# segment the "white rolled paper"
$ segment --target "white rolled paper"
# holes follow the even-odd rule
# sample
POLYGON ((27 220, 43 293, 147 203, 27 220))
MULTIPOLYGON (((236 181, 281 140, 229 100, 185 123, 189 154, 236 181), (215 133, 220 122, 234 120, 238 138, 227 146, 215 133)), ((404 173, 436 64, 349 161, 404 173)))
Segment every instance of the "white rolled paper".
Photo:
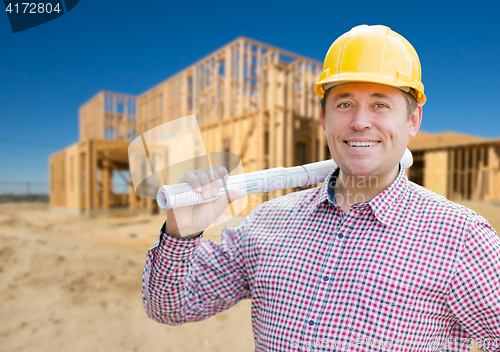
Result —
MULTIPOLYGON (((247 194, 253 194, 273 191, 297 187, 301 187, 322 182, 330 172, 337 167, 333 159, 289 168, 280 167, 238 175, 229 176, 226 187, 219 189, 219 194, 208 199, 204 199, 201 194, 194 191, 189 183, 179 183, 171 185, 165 185, 160 188, 157 194, 157 203, 161 209, 170 209, 205 203, 214 201, 223 195, 229 190, 234 189, 240 189, 245 190, 247 194)), ((400 162, 404 168, 409 168, 413 162, 412 154, 407 148, 400 162)))

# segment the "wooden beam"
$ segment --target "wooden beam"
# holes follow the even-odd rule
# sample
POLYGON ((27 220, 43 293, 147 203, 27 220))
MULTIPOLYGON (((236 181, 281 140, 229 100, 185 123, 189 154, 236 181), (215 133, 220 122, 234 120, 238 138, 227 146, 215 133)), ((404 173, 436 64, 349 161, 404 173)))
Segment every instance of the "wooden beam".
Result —
POLYGON ((102 195, 101 193, 102 201, 102 209, 109 209, 110 205, 110 199, 112 191, 112 184, 111 167, 109 161, 105 160, 104 159, 103 166, 103 167, 100 172, 101 172, 102 182, 102 195))
POLYGON ((471 196, 470 198, 475 201, 479 200, 478 199, 476 192, 475 192, 478 179, 478 167, 477 162, 478 164, 477 155, 477 149, 475 148, 470 148, 468 149, 471 156, 471 164, 469 168, 468 169, 470 184, 470 189, 469 191, 471 196))
POLYGON ((478 148, 479 158, 477 170, 477 178, 474 191, 476 201, 477 200, 484 200, 484 181, 483 176, 484 178, 485 160, 485 148, 483 147, 478 148))
POLYGON ((223 113, 224 118, 230 118, 231 114, 231 105, 232 101, 231 96, 231 90, 232 74, 231 70, 232 66, 232 47, 225 48, 224 71, 224 115, 223 113))
POLYGON ((498 190, 500 186, 499 172, 500 166, 498 147, 491 145, 488 149, 488 179, 489 183, 488 188, 489 193, 488 200, 498 200, 500 197, 499 191, 498 190))
POLYGON ((447 192, 446 197, 450 199, 454 199, 455 198, 454 187, 455 187, 454 176, 456 171, 455 168, 455 149, 452 149, 448 150, 448 173, 447 192))
POLYGON ((463 149, 459 148, 457 151, 457 199, 462 201, 463 197, 463 186, 462 188, 463 182, 463 149))
POLYGON ((243 109, 244 100, 244 96, 243 98, 244 92, 244 49, 245 43, 244 39, 239 40, 238 63, 238 91, 239 93, 238 98, 237 113, 240 114, 244 113, 244 107, 243 109))
MULTIPOLYGON (((286 155, 286 167, 290 167, 294 166, 294 158, 293 160, 294 152, 294 123, 293 100, 293 86, 292 88, 293 80, 293 72, 288 72, 286 76, 286 98, 287 96, 285 107, 286 105, 286 135, 285 139, 286 147, 285 145, 286 155)), ((289 193, 292 191, 290 189, 289 193)))
POLYGON ((132 184, 131 180, 130 180, 123 175, 121 171, 112 161, 108 161, 108 165, 115 171, 116 171, 119 176, 126 184, 130 185, 132 184))
POLYGON ((83 171, 85 167, 85 153, 80 150, 78 152, 79 167, 78 168, 79 172, 78 177, 77 190, 79 197, 79 206, 78 210, 82 212, 85 208, 85 196, 83 192, 83 190, 85 186, 85 182, 84 173, 83 171))
POLYGON ((276 66, 272 65, 268 70, 268 99, 269 129, 269 168, 274 168, 276 165, 276 107, 276 101, 275 97, 276 91, 276 66))
POLYGON ((130 182, 129 193, 129 206, 131 209, 135 209, 138 208, 138 201, 137 196, 134 189, 132 182, 130 182))
POLYGON ((91 140, 87 140, 85 144, 86 148, 85 153, 85 208, 88 212, 93 209, 92 197, 94 185, 93 186, 94 179, 92 176, 92 149, 91 140))
POLYGON ((469 193, 470 185, 469 174, 470 168, 469 163, 470 157, 470 149, 466 148, 463 149, 464 157, 464 166, 463 171, 464 175, 463 186, 464 186, 463 193, 464 191, 463 199, 465 200, 469 200, 469 193))

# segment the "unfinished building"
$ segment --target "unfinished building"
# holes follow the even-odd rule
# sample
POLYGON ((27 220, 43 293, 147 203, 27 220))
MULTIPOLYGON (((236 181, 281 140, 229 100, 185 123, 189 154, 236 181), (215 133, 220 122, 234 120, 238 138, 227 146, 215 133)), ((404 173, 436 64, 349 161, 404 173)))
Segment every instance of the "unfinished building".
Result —
POLYGON ((140 208, 147 206, 147 201, 139 199, 131 186, 125 191, 118 192, 113 189, 113 176, 122 178, 124 183, 130 185, 128 157, 127 149, 130 141, 136 136, 136 98, 129 95, 106 92, 100 92, 80 108, 79 117, 79 125, 80 141, 50 156, 50 202, 51 206, 68 208, 78 213, 84 212, 88 214, 116 207, 140 208))
POLYGON ((464 200, 481 201, 500 201, 500 139, 489 139, 452 132, 433 134, 420 131, 414 139, 410 140, 408 147, 413 152, 414 164, 408 171, 409 179, 451 200, 460 201, 464 200))
MULTIPOLYGON (((125 144, 131 140, 133 130, 136 136, 162 124, 192 114, 196 115, 207 152, 230 151, 240 156, 244 170, 248 172, 279 166, 287 167, 326 159, 330 157, 319 119, 319 100, 314 92, 313 86, 321 71, 322 63, 246 38, 241 37, 137 97, 117 93, 101 92, 80 108, 80 142, 51 156, 51 205, 65 207, 89 213, 120 205, 125 206, 154 208, 155 204, 149 200, 130 200, 134 197, 115 196, 109 175, 111 170, 121 171, 127 165, 125 144)), ((262 201, 272 195, 258 195, 262 201)), ((250 204, 244 213, 248 213, 255 205, 250 204)), ((273 196, 293 191, 277 191, 273 196)))
MULTIPOLYGON (((322 70, 322 63, 247 38, 241 37, 138 96, 107 92, 100 92, 80 108, 80 141, 50 157, 50 205, 72 209, 77 212, 90 214, 118 207, 157 210, 155 200, 139 198, 135 195, 130 177, 127 150, 130 141, 150 130, 167 122, 193 114, 197 117, 206 152, 231 152, 240 156, 245 173, 280 166, 288 167, 327 159, 331 157, 322 129, 319 117, 319 100, 312 89, 322 70), (128 186, 128 192, 117 192, 113 187, 113 177, 121 177, 128 186)), ((499 141, 456 134, 433 135, 420 132, 409 144, 414 156, 414 166, 408 170, 409 179, 453 200, 500 200, 499 141)), ((258 204, 266 199, 288 193, 294 190, 285 190, 257 196, 259 201, 250 203, 242 214, 246 214, 258 204)))

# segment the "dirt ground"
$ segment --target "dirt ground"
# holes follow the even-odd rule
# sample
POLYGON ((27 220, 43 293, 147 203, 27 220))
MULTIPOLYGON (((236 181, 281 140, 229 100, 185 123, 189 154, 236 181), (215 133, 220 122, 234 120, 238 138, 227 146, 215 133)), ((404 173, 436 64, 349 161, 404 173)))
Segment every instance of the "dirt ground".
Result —
MULTIPOLYGON (((141 294, 142 273, 147 250, 155 242, 164 219, 164 215, 152 216, 141 215, 90 219, 73 215, 39 204, 0 204, 0 299, 2 306, 0 313, 0 351, 20 351, 52 352, 59 351, 85 352, 94 351, 112 352, 139 351, 156 352, 181 351, 253 351, 254 347, 250 314, 250 300, 241 302, 229 310, 202 322, 173 327, 156 323, 147 318, 142 305, 141 294)), ((481 203, 466 203, 472 209, 486 217, 496 229, 500 229, 500 205, 481 203)), ((220 237, 220 227, 209 230, 206 237, 218 241, 220 237)))

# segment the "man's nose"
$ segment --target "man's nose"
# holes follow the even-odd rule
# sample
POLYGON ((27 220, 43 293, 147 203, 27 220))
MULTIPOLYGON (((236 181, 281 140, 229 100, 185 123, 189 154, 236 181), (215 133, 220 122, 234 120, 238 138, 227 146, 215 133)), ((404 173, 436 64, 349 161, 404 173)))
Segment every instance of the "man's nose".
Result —
POLYGON ((361 131, 366 129, 370 129, 372 126, 372 118, 366 108, 361 107, 357 108, 353 114, 353 115, 351 123, 351 128, 357 131, 361 131))

